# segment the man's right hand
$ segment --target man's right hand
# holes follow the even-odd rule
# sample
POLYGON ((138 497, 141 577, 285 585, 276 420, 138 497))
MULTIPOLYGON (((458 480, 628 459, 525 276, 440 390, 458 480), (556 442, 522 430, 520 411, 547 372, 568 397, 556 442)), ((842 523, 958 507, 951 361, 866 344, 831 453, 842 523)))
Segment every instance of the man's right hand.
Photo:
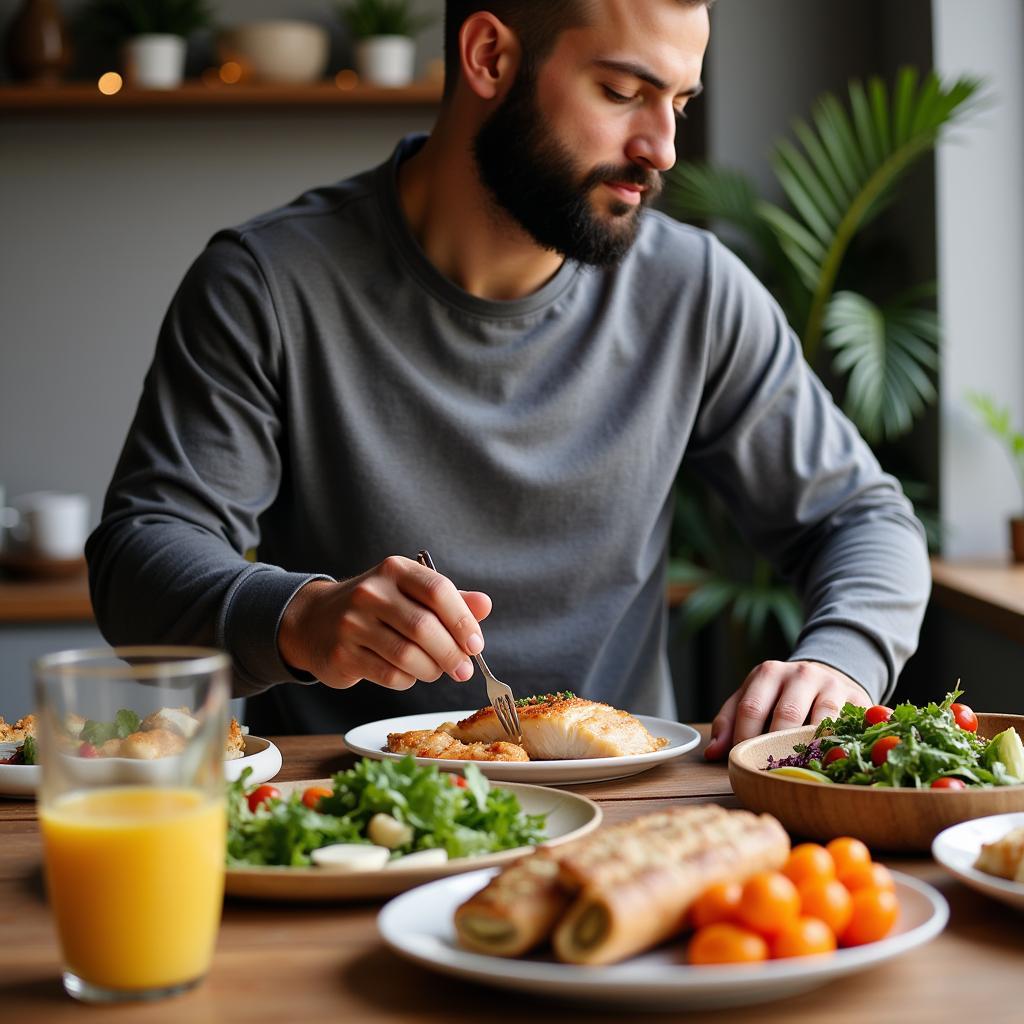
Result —
POLYGON ((299 589, 286 608, 278 631, 278 647, 284 661, 293 668, 309 672, 330 687, 347 688, 364 679, 397 691, 411 687, 417 680, 434 681, 444 672, 460 682, 470 679, 474 669, 467 656, 482 651, 483 641, 479 623, 491 612, 491 599, 482 592, 460 592, 448 578, 403 556, 391 556, 363 575, 337 583, 315 579, 299 589))

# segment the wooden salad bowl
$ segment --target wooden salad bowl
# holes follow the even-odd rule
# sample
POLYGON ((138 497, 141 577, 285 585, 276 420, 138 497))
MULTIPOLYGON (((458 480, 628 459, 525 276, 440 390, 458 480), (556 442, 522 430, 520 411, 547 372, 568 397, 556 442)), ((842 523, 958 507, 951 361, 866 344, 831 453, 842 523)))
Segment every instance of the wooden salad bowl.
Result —
MULTIPOLYGON (((795 840, 811 839, 825 842, 842 834, 859 838, 874 850, 927 852, 935 836, 946 827, 969 819, 1008 812, 1024 811, 1024 785, 1017 786, 952 790, 874 788, 845 784, 829 784, 775 776, 764 770, 770 754, 777 759, 792 753, 794 744, 810 742, 815 730, 812 725, 749 738, 732 749, 728 765, 730 781, 736 796, 747 810, 775 815, 795 840)), ((1024 740, 1024 716, 978 713, 978 735, 989 738, 1012 726, 1024 740)))

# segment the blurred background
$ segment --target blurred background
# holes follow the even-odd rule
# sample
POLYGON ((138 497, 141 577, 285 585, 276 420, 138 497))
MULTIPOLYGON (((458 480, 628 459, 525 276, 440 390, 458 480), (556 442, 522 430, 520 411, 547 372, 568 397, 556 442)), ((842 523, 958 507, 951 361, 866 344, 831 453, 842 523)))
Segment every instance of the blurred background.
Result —
MULTIPOLYGON (((163 313, 186 268, 215 231, 382 161, 405 132, 429 129, 439 98, 442 0, 414 1, 413 12, 433 20, 414 29, 413 82, 380 98, 358 49, 360 27, 328 4, 271 0, 212 0, 213 22, 186 31, 185 85, 139 101, 117 45, 95 29, 101 12, 70 0, 0 0, 0 27, 5 45, 0 81, 0 480, 9 503, 41 489, 86 495, 93 525, 137 401, 163 313), (271 18, 319 25, 323 52, 309 82, 258 82, 258 54, 228 52, 223 33, 271 18), (57 13, 70 44, 47 56, 26 49, 26 19, 51 25, 57 13), (95 84, 109 70, 126 77, 108 101, 95 84), (228 90, 266 88, 259 101, 243 102, 228 90), (59 83, 26 84, 32 74, 56 77, 59 83)), ((894 103, 901 68, 916 68, 918 91, 934 71, 943 97, 957 81, 974 81, 974 92, 942 122, 928 93, 915 93, 923 132, 937 116, 932 142, 915 152, 847 252, 834 291, 870 294, 878 305, 853 311, 854 328, 871 322, 871 311, 915 288, 917 334, 920 362, 903 368, 917 384, 907 422, 882 429, 873 444, 884 465, 907 482, 931 535, 937 580, 919 651, 904 673, 898 694, 917 700, 938 699, 960 679, 969 703, 982 710, 1024 712, 1024 578, 1011 562, 1009 520, 1024 514, 1024 494, 1013 463, 1013 432, 1024 429, 1024 7, 1020 0, 720 0, 714 7, 704 95, 692 105, 679 140, 682 171, 664 195, 667 212, 711 227, 767 275, 774 264, 746 249, 725 175, 738 172, 751 194, 797 216, 814 214, 793 206, 795 163, 777 162, 780 142, 798 143, 797 118, 817 130, 820 97, 831 92, 857 128, 848 82, 878 78, 894 103), (717 178, 686 176, 690 168, 710 168, 717 178)), ((742 679, 750 657, 785 657, 789 605, 747 560, 728 557, 732 538, 703 537, 682 509, 675 543, 672 660, 682 720, 707 719, 742 679), (707 583, 733 582, 717 604, 707 583)), ((20 561, 9 543, 0 566, 0 713, 13 720, 30 710, 29 661, 44 651, 99 642, 80 575, 20 561)), ((826 329, 814 365, 842 403, 851 400, 850 360, 873 349, 869 330, 836 366, 842 349, 826 329)), ((877 152, 859 168, 865 183, 886 160, 877 152)), ((873 346, 895 352, 901 334, 894 328, 873 346)), ((882 377, 865 377, 863 404, 882 377)), ((781 220, 772 245, 789 237, 781 220)), ((886 392, 880 410, 900 403, 886 392)))

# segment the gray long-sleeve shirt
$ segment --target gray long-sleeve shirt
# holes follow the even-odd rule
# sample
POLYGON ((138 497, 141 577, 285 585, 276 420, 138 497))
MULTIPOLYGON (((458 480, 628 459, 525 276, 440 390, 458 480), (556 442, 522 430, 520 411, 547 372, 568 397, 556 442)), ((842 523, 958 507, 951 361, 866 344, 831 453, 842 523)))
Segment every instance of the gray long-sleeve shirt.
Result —
POLYGON ((386 164, 215 236, 187 274, 167 314, 139 407, 88 551, 93 599, 100 627, 111 642, 200 642, 223 646, 234 658, 237 693, 265 695, 281 731, 333 731, 383 716, 478 705, 482 691, 444 680, 395 694, 365 681, 343 692, 304 682, 280 659, 275 639, 283 609, 298 588, 317 573, 339 578, 358 575, 385 557, 429 547, 439 567, 462 588, 485 590, 495 603, 485 628, 489 662, 521 694, 567 689, 638 712, 673 715, 666 647, 664 572, 674 481, 683 456, 721 491, 743 532, 800 588, 807 620, 792 657, 826 662, 861 682, 877 700, 889 693, 916 640, 930 581, 922 533, 907 501, 807 367, 779 308, 743 264, 708 234, 648 211, 633 250, 613 271, 566 263, 541 289, 519 300, 490 302, 460 290, 429 263, 404 222, 396 190, 396 167, 422 140, 409 137, 386 164))

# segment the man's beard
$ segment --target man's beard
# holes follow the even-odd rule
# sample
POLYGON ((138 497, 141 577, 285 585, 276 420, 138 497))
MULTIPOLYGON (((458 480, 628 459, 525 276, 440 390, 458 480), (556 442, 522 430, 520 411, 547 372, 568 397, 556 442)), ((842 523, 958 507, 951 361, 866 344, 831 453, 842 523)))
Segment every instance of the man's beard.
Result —
POLYGON ((577 169, 571 151, 550 134, 536 104, 536 74, 524 63, 504 102, 497 108, 480 129, 472 145, 479 175, 499 205, 540 245, 581 263, 607 268, 619 262, 629 250, 638 234, 641 210, 661 191, 660 174, 632 163, 619 167, 603 164, 584 174, 577 169), (591 193, 603 182, 629 183, 646 186, 638 205, 615 201, 609 205, 607 218, 596 214, 590 203, 591 193))

